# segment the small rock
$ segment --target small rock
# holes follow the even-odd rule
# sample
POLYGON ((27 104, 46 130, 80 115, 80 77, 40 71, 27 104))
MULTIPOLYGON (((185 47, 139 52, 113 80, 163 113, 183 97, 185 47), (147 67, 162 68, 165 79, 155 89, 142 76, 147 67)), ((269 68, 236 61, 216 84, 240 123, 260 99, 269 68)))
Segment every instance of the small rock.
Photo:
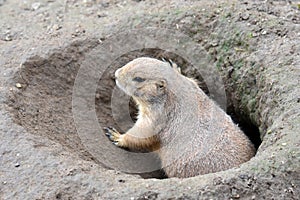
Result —
POLYGON ((20 163, 16 162, 18 163, 14 163, 16 164, 13 166, 18 167, 20 166, 20 163))
POLYGON ((12 37, 9 35, 8 35, 3 39, 6 41, 12 41, 12 37))
POLYGON ((264 29, 261 33, 262 35, 266 35, 267 33, 266 29, 265 31, 264 29))
POLYGON ((57 24, 54 24, 52 28, 54 29, 52 30, 58 30, 62 28, 62 26, 57 24))
POLYGON ((32 10, 34 10, 34 11, 40 8, 41 4, 40 2, 36 2, 31 5, 32 10))
POLYGON ((16 87, 18 88, 22 88, 23 86, 22 87, 21 83, 16 83, 16 87))
POLYGON ((22 88, 22 85, 20 83, 16 83, 16 87, 18 88, 22 88))
POLYGON ((255 32, 251 35, 254 37, 256 37, 260 35, 259 33, 255 33, 255 32))
POLYGON ((67 176, 72 176, 76 174, 76 169, 69 169, 67 173, 67 176))
POLYGON ((121 179, 119 179, 118 182, 123 183, 125 183, 125 180, 121 179))
POLYGON ((249 13, 243 13, 240 15, 240 19, 243 20, 248 20, 250 16, 249 13))
MULTIPOLYGON (((100 99, 101 96, 99 96, 101 95, 97 93, 95 96, 96 99, 100 99)), ((116 174, 117 174, 117 173, 116 172, 116 174)))
POLYGON ((222 184, 222 178, 221 177, 217 177, 213 179, 213 183, 214 185, 218 185, 222 184))
POLYGON ((283 143, 280 145, 285 146, 287 145, 287 143, 283 143))
POLYGON ((217 41, 213 41, 211 44, 212 47, 214 47, 218 46, 219 42, 217 41))
POLYGON ((107 17, 108 15, 104 13, 98 13, 97 16, 98 18, 107 17))
POLYGON ((239 178, 244 179, 249 179, 249 176, 246 174, 241 174, 240 173, 239 178))

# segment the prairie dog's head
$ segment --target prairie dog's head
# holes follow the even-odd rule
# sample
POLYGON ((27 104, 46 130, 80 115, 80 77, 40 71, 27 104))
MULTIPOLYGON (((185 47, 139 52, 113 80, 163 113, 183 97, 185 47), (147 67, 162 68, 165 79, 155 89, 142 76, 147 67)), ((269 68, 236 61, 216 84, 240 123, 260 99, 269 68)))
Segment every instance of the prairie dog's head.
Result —
POLYGON ((168 85, 172 77, 175 78, 176 72, 168 63, 152 58, 145 57, 141 57, 133 60, 115 72, 116 82, 117 86, 121 89, 126 93, 131 96, 136 100, 150 103, 154 103, 161 100, 166 93, 168 85))

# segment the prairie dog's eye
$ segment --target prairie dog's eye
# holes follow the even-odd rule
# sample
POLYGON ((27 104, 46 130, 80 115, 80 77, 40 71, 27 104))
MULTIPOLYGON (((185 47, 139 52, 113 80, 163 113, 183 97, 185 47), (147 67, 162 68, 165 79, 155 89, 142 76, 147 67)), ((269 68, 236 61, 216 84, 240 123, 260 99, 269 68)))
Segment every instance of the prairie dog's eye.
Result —
POLYGON ((143 78, 139 77, 135 77, 131 80, 137 82, 141 83, 139 82, 144 82, 146 80, 143 78))

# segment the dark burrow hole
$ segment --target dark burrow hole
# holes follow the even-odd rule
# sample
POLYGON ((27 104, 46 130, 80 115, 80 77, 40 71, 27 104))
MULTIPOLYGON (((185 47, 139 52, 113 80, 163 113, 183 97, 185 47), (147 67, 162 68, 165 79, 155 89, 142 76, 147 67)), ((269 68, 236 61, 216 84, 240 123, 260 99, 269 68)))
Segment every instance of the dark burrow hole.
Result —
MULTIPOLYGON (((14 122, 22 126, 30 133, 46 137, 63 145, 67 150, 80 156, 82 159, 102 164, 91 155, 82 144, 75 127, 72 111, 72 96, 74 81, 81 64, 84 59, 85 52, 97 45, 95 41, 86 44, 86 49, 82 48, 83 43, 74 43, 66 49, 61 51, 55 52, 46 58, 35 56, 28 59, 23 64, 14 78, 15 83, 21 84, 21 87, 12 87, 7 102, 9 110, 12 114, 14 122)), ((195 78, 199 81, 199 86, 209 95, 208 89, 199 73, 185 60, 176 54, 157 49, 144 49, 127 53, 112 62, 110 66, 100 78, 95 96, 95 106, 98 119, 101 126, 112 126, 119 129, 118 123, 113 119, 111 105, 111 98, 112 92, 115 87, 114 74, 115 70, 137 57, 146 56, 160 59, 163 58, 172 60, 181 68, 184 75, 195 78)), ((242 120, 233 112, 229 109, 229 113, 237 124, 238 123, 257 148, 261 142, 259 137, 259 133, 257 128, 246 120, 242 120)), ((162 171, 158 169, 158 172, 139 174, 144 178, 165 178, 162 171)), ((133 101, 129 105, 131 118, 134 120, 137 111, 133 101)))

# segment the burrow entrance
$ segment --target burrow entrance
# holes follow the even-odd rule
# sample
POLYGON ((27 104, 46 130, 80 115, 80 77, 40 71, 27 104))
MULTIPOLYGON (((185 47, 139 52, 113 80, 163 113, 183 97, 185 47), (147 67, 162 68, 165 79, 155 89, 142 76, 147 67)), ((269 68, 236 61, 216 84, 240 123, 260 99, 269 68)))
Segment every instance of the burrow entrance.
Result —
MULTIPOLYGON (((86 149, 81 142, 80 138, 77 133, 72 112, 72 96, 74 81, 81 64, 85 57, 86 53, 98 45, 98 41, 86 41, 76 42, 64 49, 58 50, 47 57, 34 56, 25 61, 14 78, 16 88, 11 90, 7 103, 13 118, 14 122, 24 127, 30 133, 46 137, 63 145, 68 150, 73 153, 78 154, 82 159, 92 161, 101 164, 101 161, 97 161, 86 149)), ((176 54, 157 49, 144 49, 127 53, 112 62, 110 66, 99 80, 95 97, 95 107, 99 123, 102 127, 107 126, 112 126, 119 128, 112 115, 111 102, 112 92, 115 86, 114 75, 115 70, 137 57, 146 56, 161 59, 161 58, 170 59, 179 65, 186 76, 196 78, 199 82, 199 86, 209 95, 208 89, 199 73, 185 60, 176 54)), ((250 123, 244 120, 240 120, 229 107, 228 111, 236 122, 239 123, 242 128, 257 147, 260 143, 258 129, 250 123)), ((159 169, 158 172, 142 174, 143 178, 153 177, 160 178, 164 177, 163 173, 159 169)), ((136 115, 136 109, 134 104, 130 103, 130 110, 133 121, 136 115)))

